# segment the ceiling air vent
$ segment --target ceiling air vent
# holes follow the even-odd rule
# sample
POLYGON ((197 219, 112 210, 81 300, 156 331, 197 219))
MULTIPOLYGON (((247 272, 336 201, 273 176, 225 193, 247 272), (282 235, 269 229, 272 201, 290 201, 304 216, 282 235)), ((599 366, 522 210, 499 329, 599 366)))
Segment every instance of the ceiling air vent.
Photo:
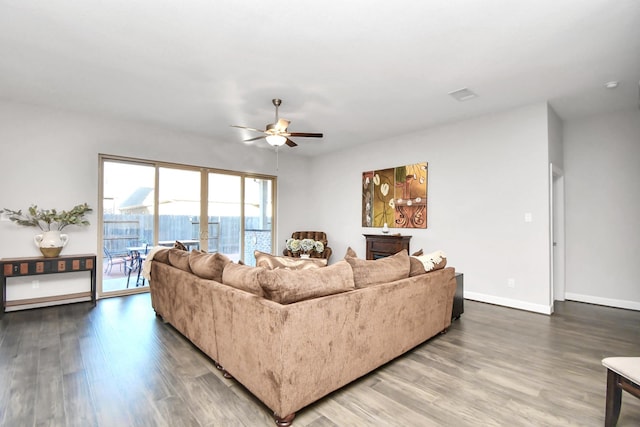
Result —
POLYGON ((478 95, 472 91, 467 88, 463 88, 447 93, 451 96, 458 101, 462 102, 463 101, 467 101, 478 97, 478 95))

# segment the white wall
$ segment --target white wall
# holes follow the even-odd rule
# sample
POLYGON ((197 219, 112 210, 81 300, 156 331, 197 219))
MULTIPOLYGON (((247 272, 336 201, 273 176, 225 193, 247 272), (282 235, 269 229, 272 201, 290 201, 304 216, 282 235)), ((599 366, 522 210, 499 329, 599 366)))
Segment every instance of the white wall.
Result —
POLYGON ((327 232, 330 245, 334 250, 333 263, 341 258, 349 245, 362 257, 366 254, 363 233, 380 233, 379 229, 361 228, 361 172, 424 161, 429 162, 428 211, 428 230, 396 229, 391 231, 412 235, 411 250, 423 249, 427 252, 440 249, 447 253, 449 264, 465 274, 465 297, 545 313, 550 311, 549 296, 548 110, 545 102, 525 107, 433 128, 423 132, 369 144, 316 158, 313 163, 314 173, 325 177, 314 185, 314 193, 318 196, 313 224, 327 232), (532 213, 533 223, 524 222, 525 213, 532 213), (508 278, 516 280, 514 289, 507 286, 508 278))
MULTIPOLYGON (((284 241, 294 230, 315 229, 327 231, 336 262, 350 245, 363 257, 365 250, 363 234, 380 230, 360 227, 360 185, 361 171, 423 161, 429 161, 428 230, 391 230, 412 235, 412 250, 446 250, 450 264, 465 273, 466 297, 541 312, 548 312, 549 273, 548 202, 548 161, 562 157, 566 180, 567 236, 567 297, 577 300, 640 309, 640 288, 636 285, 640 267, 637 261, 640 209, 640 169, 636 165, 640 156, 640 113, 636 110, 566 122, 563 131, 564 152, 556 150, 553 140, 561 124, 553 112, 543 103, 433 128, 426 131, 310 159, 295 155, 294 150, 281 150, 279 171, 275 169, 274 152, 145 125, 0 101, 0 207, 25 208, 32 204, 63 208, 85 201, 97 208, 98 152, 268 174, 278 176, 278 253, 282 250, 284 241), (524 212, 532 213, 533 223, 524 223, 524 212), (515 278, 515 288, 507 287, 507 278, 515 278)), ((0 257, 40 255, 32 240, 35 230, 0 221, 0 257)), ((94 213, 91 227, 70 229, 71 239, 65 253, 97 252, 97 218, 94 213)))
POLYGON ((549 161, 556 167, 563 170, 564 160, 563 133, 563 124, 560 118, 550 106, 548 106, 548 130, 549 152, 549 161))
POLYGON ((634 109, 604 115, 565 122, 564 130, 566 205, 566 238, 567 246, 566 279, 566 298, 574 300, 640 310, 640 288, 638 280, 640 276, 640 155, 640 110, 634 109))
MULTIPOLYGON (((102 153, 247 172, 253 172, 278 176, 279 224, 302 227, 304 223, 304 216, 300 214, 300 206, 308 206, 309 197, 305 182, 299 179, 299 171, 308 169, 309 159, 297 156, 293 150, 282 150, 279 157, 279 170, 276 170, 276 158, 273 150, 246 146, 237 141, 222 142, 182 132, 163 129, 153 126, 0 101, 0 208, 27 209, 32 203, 44 208, 67 209, 79 203, 85 202, 98 209, 98 154, 102 153)), ((3 220, 0 224, 0 257, 7 258, 42 255, 32 241, 37 229, 21 227, 3 220)), ((97 216, 94 212, 89 218, 91 226, 82 228, 70 227, 64 231, 70 234, 70 241, 62 254, 94 253, 102 254, 97 245, 98 233, 97 216)), ((285 237, 278 235, 277 242, 284 242, 285 237)), ((55 281, 54 275, 41 279, 55 281)))

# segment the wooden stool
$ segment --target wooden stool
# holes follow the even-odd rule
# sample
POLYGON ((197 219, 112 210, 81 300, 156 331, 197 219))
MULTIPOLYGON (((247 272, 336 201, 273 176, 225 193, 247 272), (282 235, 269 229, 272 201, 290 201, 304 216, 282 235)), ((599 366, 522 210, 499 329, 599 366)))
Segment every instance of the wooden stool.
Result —
POLYGON ((640 399, 640 357, 610 357, 602 360, 602 364, 608 369, 607 376, 606 408, 605 417, 605 427, 612 427, 616 425, 620 413, 621 405, 622 389, 640 399))

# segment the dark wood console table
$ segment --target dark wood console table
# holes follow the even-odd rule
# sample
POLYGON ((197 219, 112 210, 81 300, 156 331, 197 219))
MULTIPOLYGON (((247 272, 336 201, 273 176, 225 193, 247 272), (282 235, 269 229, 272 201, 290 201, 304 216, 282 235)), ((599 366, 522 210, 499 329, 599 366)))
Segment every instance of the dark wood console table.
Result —
POLYGON ((83 255, 62 256, 51 258, 38 257, 18 258, 10 258, 0 259, 0 285, 2 288, 2 303, 0 313, 0 319, 4 314, 7 306, 12 306, 41 303, 77 298, 90 297, 93 305, 96 306, 96 255, 92 254, 87 254, 83 255), (89 271, 91 278, 91 288, 90 292, 82 292, 78 293, 57 295, 37 298, 7 301, 6 296, 7 277, 17 277, 72 272, 77 272, 79 271, 89 271))
POLYGON ((410 255, 409 247, 409 243, 412 236, 394 235, 377 235, 365 234, 366 242, 366 260, 372 260, 389 256, 397 253, 406 248, 408 254, 410 255))

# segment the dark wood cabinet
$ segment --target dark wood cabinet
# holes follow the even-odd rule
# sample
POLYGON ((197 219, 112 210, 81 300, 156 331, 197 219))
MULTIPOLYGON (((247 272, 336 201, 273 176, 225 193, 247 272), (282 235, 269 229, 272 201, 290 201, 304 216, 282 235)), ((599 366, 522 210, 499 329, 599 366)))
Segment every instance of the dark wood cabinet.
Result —
POLYGON ((408 254, 410 254, 409 246, 410 240, 412 236, 394 235, 377 235, 365 234, 366 242, 366 259, 372 260, 389 256, 397 253, 406 248, 408 254))
POLYGON ((454 298, 452 314, 452 320, 459 319, 461 315, 464 311, 464 290, 463 273, 455 272, 456 285, 457 283, 456 292, 454 298))
POLYGON ((82 255, 62 256, 51 258, 38 257, 18 258, 10 258, 0 259, 0 285, 2 288, 2 298, 0 310, 0 317, 2 317, 7 306, 42 303, 65 300, 90 297, 92 303, 95 307, 96 301, 96 255, 92 254, 82 255), (72 294, 54 295, 45 297, 29 299, 6 301, 6 280, 10 277, 29 276, 60 273, 86 271, 90 272, 91 286, 90 291, 72 294))

